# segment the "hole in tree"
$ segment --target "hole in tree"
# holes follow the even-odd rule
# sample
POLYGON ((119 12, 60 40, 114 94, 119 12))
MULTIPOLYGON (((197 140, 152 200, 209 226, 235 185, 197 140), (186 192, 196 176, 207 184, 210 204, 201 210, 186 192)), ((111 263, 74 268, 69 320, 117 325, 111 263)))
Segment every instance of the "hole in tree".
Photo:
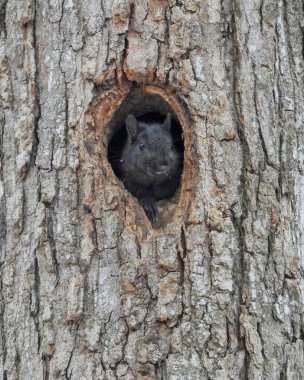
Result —
POLYGON ((157 226, 166 223, 172 214, 178 201, 184 157, 184 148, 181 125, 174 111, 166 101, 159 95, 145 93, 137 88, 127 96, 108 124, 106 130, 106 143, 108 147, 108 159, 117 177, 122 181, 129 192, 137 198, 153 225, 157 226))

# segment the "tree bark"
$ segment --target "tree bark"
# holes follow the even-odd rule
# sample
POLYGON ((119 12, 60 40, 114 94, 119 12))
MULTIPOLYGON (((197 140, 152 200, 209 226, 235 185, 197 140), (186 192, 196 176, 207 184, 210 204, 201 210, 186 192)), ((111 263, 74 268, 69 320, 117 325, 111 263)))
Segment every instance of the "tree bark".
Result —
POLYGON ((303 88, 303 8, 301 0, 167 0, 49 0, 0 0, 0 169, 0 246, 1 250, 0 379, 162 379, 167 380, 200 379, 304 379, 303 328, 304 177, 303 88), (116 177, 107 159, 107 127, 125 98, 136 87, 144 94, 158 94, 175 112, 183 128, 185 148, 184 169, 180 194, 164 226, 158 230, 151 226, 138 202, 116 177))

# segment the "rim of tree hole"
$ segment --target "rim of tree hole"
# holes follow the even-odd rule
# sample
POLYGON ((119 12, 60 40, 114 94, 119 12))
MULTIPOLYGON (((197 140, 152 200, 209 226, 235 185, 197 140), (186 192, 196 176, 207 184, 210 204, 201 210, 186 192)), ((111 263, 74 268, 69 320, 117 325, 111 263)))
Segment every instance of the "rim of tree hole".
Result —
POLYGON ((126 83, 101 93, 90 112, 93 117, 95 126, 97 130, 100 149, 99 160, 104 173, 112 185, 114 180, 125 195, 126 207, 135 207, 133 223, 149 230, 153 229, 159 231, 178 222, 183 223, 186 218, 190 196, 193 191, 194 152, 190 127, 190 117, 187 109, 176 96, 167 89, 155 85, 133 86, 126 83), (159 225, 151 224, 139 202, 125 187, 122 181, 118 160, 127 137, 127 132, 125 126, 125 119, 129 113, 140 119, 148 115, 153 117, 162 123, 169 111, 172 117, 172 124, 171 131, 172 137, 182 162, 182 171, 179 185, 172 197, 157 201, 157 207, 161 220, 159 225))

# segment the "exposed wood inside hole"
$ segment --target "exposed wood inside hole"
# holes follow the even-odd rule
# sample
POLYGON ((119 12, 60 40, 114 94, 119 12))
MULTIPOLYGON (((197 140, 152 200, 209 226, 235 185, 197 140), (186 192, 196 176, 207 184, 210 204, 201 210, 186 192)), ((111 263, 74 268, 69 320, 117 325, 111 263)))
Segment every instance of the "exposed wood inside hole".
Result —
MULTIPOLYGON (((169 111, 172 115, 172 134, 177 146, 179 153, 183 158, 183 172, 179 187, 173 197, 163 200, 157 201, 157 207, 160 214, 162 222, 159 227, 168 227, 173 221, 175 225, 177 220, 183 222, 187 208, 189 199, 189 195, 193 188, 190 184, 192 183, 192 176, 193 170, 189 170, 192 163, 192 155, 191 151, 193 147, 190 136, 188 115, 186 115, 176 98, 164 89, 156 86, 149 85, 140 88, 132 89, 126 86, 118 88, 116 93, 112 88, 107 94, 102 94, 100 99, 91 111, 94 121, 95 126, 100 134, 99 138, 100 144, 99 154, 102 165, 112 181, 116 179, 117 183, 122 190, 129 195, 127 199, 127 206, 136 204, 134 212, 134 216, 138 221, 138 209, 143 211, 141 217, 145 214, 141 207, 131 194, 126 191, 120 179, 121 174, 113 162, 112 158, 116 159, 119 155, 123 147, 123 142, 126 138, 125 123, 125 119, 130 112, 137 118, 146 117, 156 117, 161 121, 169 111), (187 148, 189 151, 189 156, 187 153, 187 148)), ((140 218, 141 228, 143 223, 146 228, 151 229, 151 225, 146 217, 140 218)))

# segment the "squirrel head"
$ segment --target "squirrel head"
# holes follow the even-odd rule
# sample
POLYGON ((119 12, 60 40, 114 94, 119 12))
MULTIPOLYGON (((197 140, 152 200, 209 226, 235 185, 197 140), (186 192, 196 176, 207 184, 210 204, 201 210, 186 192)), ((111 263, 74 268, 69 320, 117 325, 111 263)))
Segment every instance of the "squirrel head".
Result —
POLYGON ((178 155, 174 145, 170 131, 171 125, 171 114, 168 113, 163 123, 155 122, 138 121, 133 114, 129 114, 126 119, 126 127, 128 135, 128 140, 124 149, 123 157, 125 166, 135 174, 137 170, 139 175, 143 175, 150 178, 153 181, 160 183, 168 179, 177 170, 178 164, 178 155))

